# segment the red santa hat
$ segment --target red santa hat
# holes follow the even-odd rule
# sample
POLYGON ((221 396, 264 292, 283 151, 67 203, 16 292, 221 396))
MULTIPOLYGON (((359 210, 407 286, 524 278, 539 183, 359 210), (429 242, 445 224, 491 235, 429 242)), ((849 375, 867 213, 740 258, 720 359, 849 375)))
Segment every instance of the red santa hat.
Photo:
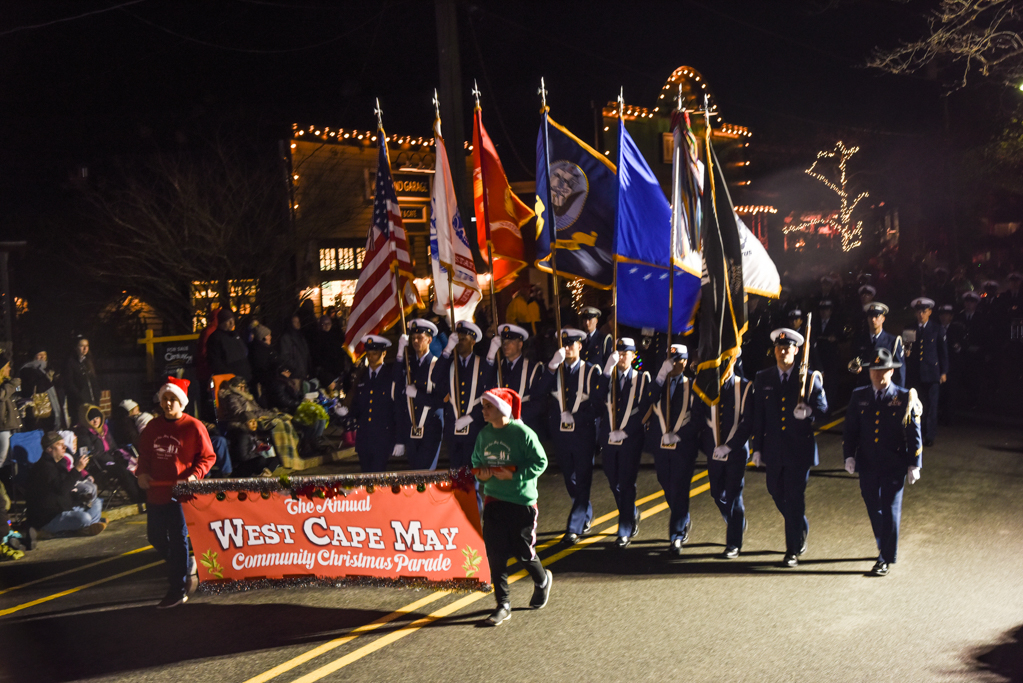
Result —
POLYGON ((189 380, 172 377, 168 377, 166 383, 160 387, 157 396, 161 398, 165 393, 170 392, 174 394, 179 400, 183 408, 188 404, 188 389, 190 384, 189 380))
POLYGON ((495 388, 489 390, 483 394, 482 399, 487 401, 495 407, 506 417, 516 419, 520 419, 521 415, 521 399, 517 392, 511 389, 503 388, 495 388))

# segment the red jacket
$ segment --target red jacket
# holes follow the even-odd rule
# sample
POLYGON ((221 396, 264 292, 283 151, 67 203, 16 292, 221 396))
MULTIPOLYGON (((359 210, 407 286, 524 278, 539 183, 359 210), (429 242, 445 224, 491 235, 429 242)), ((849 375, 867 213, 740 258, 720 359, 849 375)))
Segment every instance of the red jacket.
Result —
POLYGON ((158 416, 149 422, 140 436, 138 449, 139 455, 136 476, 143 473, 151 476, 153 480, 147 496, 148 503, 163 504, 172 502, 171 487, 179 480, 185 480, 194 475, 200 480, 207 474, 215 463, 216 458, 207 429, 200 421, 187 414, 174 421, 158 416))

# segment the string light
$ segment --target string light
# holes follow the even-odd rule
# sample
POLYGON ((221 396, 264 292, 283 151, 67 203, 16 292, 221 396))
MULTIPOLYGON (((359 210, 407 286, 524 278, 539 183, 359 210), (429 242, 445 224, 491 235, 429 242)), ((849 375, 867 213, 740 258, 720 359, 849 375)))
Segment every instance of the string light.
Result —
POLYGON ((782 230, 786 234, 797 231, 814 232, 837 232, 842 237, 842 251, 847 252, 862 245, 862 221, 857 221, 853 226, 851 217, 859 202, 869 196, 868 192, 863 192, 850 202, 848 193, 846 189, 847 181, 846 167, 849 159, 859 151, 859 147, 846 148, 842 141, 838 141, 832 151, 820 151, 812 165, 804 171, 834 192, 840 198, 840 207, 837 213, 833 213, 826 217, 820 216, 804 217, 804 221, 787 226, 782 230), (839 157, 838 169, 839 176, 837 181, 833 181, 816 170, 817 165, 824 159, 831 159, 839 157))
POLYGON ((742 205, 735 207, 735 211, 740 214, 754 214, 765 213, 776 214, 778 210, 774 207, 769 205, 742 205))
POLYGON ((584 285, 583 281, 580 279, 573 279, 568 282, 568 287, 571 293, 572 307, 577 310, 579 309, 583 302, 582 301, 584 285))

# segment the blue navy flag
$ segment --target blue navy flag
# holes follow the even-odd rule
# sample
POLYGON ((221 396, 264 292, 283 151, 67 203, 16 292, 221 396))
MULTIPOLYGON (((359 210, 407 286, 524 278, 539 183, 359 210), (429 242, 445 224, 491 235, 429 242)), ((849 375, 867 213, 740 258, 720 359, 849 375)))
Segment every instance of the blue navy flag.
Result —
POLYGON ((537 251, 536 268, 551 274, 551 228, 549 222, 553 213, 556 226, 556 266, 559 275, 583 279, 587 284, 604 289, 611 289, 613 278, 613 244, 618 191, 615 165, 602 155, 551 119, 545 110, 537 143, 536 181, 537 251))
POLYGON ((619 119, 618 209, 615 236, 615 257, 618 262, 617 285, 617 314, 619 322, 638 328, 649 327, 661 332, 668 332, 669 306, 669 268, 674 267, 674 286, 672 332, 689 332, 694 311, 700 295, 700 258, 689 247, 689 239, 680 222, 673 220, 672 210, 655 176, 633 140, 619 119), (671 258, 674 245, 675 259, 671 258))

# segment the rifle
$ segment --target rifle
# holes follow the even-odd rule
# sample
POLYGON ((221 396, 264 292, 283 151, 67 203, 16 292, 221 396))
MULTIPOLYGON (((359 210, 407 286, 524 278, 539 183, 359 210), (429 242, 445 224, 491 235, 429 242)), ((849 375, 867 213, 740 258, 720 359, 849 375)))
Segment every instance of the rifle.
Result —
POLYGON ((808 313, 807 317, 806 332, 804 340, 804 348, 802 361, 800 367, 799 373, 801 384, 801 390, 800 394, 801 400, 805 402, 809 398, 808 394, 807 381, 809 374, 810 338, 812 323, 812 313, 808 313))

